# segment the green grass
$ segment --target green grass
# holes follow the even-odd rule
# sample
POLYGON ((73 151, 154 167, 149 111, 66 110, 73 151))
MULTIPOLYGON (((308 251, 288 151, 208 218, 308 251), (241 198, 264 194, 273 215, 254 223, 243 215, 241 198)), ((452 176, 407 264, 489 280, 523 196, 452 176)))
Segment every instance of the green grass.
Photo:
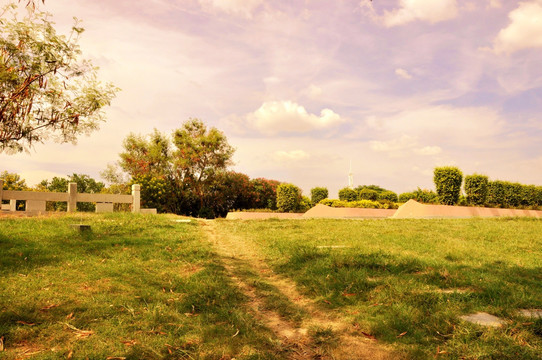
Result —
POLYGON ((533 219, 472 219, 468 220, 383 220, 351 221, 346 220, 266 221, 221 221, 219 231, 245 237, 246 241, 254 242, 262 248, 275 271, 293 279, 304 294, 317 300, 323 308, 338 309, 351 318, 360 331, 373 336, 380 341, 394 344, 415 359, 509 359, 541 359, 542 349, 541 320, 526 319, 516 315, 516 309, 542 307, 542 221, 533 219), (488 312, 506 320, 505 327, 494 329, 463 322, 459 316, 480 311, 488 312), (343 248, 319 248, 319 246, 343 245, 343 248))
POLYGON ((197 223, 177 223, 165 216, 137 216, 130 214, 109 214, 105 215, 84 215, 83 222, 92 226, 92 233, 78 233, 69 225, 81 222, 81 215, 51 218, 0 219, 0 333, 5 349, 0 355, 0 359, 14 359, 25 357, 36 359, 105 359, 110 356, 130 359, 270 359, 281 358, 278 347, 271 333, 256 321, 245 305, 246 299, 229 279, 218 257, 206 242, 197 223))

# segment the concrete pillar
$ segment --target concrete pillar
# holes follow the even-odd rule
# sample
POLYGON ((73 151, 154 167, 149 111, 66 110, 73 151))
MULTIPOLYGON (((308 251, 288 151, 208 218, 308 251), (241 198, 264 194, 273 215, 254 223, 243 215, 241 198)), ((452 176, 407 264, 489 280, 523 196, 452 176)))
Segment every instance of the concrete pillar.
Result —
POLYGON ((133 197, 132 204, 132 212, 135 213, 139 213, 140 211, 140 185, 136 184, 135 184, 133 185, 132 186, 132 199, 133 197))
POLYGON ((69 183, 68 188, 68 193, 69 197, 67 207, 67 211, 70 212, 75 212, 77 208, 76 206, 77 202, 77 183, 69 183))
POLYGON ((9 207, 9 211, 15 212, 17 209, 17 201, 15 200, 10 200, 9 207))

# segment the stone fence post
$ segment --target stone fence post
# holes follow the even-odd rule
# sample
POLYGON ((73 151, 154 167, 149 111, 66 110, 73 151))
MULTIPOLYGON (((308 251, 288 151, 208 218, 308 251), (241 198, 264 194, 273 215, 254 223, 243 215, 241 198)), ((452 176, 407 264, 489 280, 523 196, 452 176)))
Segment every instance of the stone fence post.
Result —
POLYGON ((70 212, 75 212, 77 208, 77 183, 69 183, 68 186, 68 193, 69 197, 67 205, 67 211, 70 212))
POLYGON ((3 197, 3 183, 4 183, 3 179, 0 179, 0 209, 1 207, 1 206, 3 198, 2 195, 3 197))
POLYGON ((132 195, 133 199, 132 206, 132 212, 135 213, 139 213, 140 211, 140 185, 136 184, 135 184, 133 185, 132 186, 132 195))

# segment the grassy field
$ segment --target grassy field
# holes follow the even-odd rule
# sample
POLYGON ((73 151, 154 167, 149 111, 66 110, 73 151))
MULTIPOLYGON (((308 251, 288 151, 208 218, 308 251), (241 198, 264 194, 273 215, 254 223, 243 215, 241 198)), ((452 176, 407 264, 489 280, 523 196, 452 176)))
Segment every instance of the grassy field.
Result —
POLYGON ((202 236, 198 223, 177 223, 164 216, 136 216, 130 214, 86 215, 82 222, 92 225, 92 233, 80 234, 69 226, 81 222, 80 216, 51 218, 11 219, 0 218, 0 337, 1 359, 31 358, 36 359, 226 359, 240 355, 244 358, 274 358, 279 351, 266 328, 261 327, 244 308, 244 297, 225 274, 220 262, 202 236))
MULTIPOLYGON (((47 218, 0 219, 0 351, 0 359, 284 359, 290 357, 272 332, 252 315, 246 295, 241 291, 203 231, 203 222, 178 223, 168 216, 137 216, 130 214, 91 215, 47 218), (92 233, 80 233, 69 225, 81 222, 92 225, 92 233)), ((215 221, 214 227, 219 235, 241 238, 250 246, 260 251, 273 269, 296 283, 300 292, 315 301, 322 309, 341 313, 359 330, 358 335, 394 347, 412 359, 542 359, 542 320, 518 317, 516 309, 542 308, 542 221, 527 219, 474 219, 470 220, 311 220, 215 221), (483 310, 500 317, 507 322, 502 328, 487 328, 463 322, 459 316, 483 310)), ((280 315, 297 324, 308 315, 294 306, 277 289, 262 281, 255 269, 238 267, 235 276, 249 281, 264 306, 277 309, 280 315)), ((334 338, 323 329, 313 337, 334 338)))
POLYGON ((363 221, 333 220, 220 222, 221 231, 244 238, 262 249, 275 271, 294 280, 304 294, 317 300, 323 307, 340 310, 359 326, 360 336, 374 337, 377 341, 394 344, 414 359, 542 359, 542 320, 517 316, 516 309, 542 309, 542 221, 530 219, 473 219, 469 220, 371 220, 363 221), (501 317, 507 323, 501 328, 487 328, 462 321, 459 316, 481 311, 501 317))

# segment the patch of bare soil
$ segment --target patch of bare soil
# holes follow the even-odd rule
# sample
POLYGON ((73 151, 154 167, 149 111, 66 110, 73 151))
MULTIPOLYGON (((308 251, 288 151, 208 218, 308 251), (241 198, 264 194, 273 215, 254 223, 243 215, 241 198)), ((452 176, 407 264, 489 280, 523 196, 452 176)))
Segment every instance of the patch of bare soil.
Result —
POLYGON ((395 353, 390 349, 359 332, 352 323, 336 312, 318 308, 314 301, 299 293, 293 281, 274 273, 265 261, 264 257, 254 245, 241 237, 219 233, 216 223, 210 221, 202 222, 202 226, 217 252, 222 258, 226 269, 239 288, 249 299, 249 306, 255 317, 271 330, 281 342, 284 351, 290 359, 334 359, 339 360, 368 359, 381 360, 402 358, 399 354, 395 353), (307 314, 300 323, 295 324, 272 310, 265 309, 262 298, 258 296, 250 283, 236 275, 239 264, 248 265, 262 280, 278 289, 289 301, 307 314), (337 337, 336 343, 332 346, 318 343, 309 331, 316 328, 321 329, 331 329, 337 337))

